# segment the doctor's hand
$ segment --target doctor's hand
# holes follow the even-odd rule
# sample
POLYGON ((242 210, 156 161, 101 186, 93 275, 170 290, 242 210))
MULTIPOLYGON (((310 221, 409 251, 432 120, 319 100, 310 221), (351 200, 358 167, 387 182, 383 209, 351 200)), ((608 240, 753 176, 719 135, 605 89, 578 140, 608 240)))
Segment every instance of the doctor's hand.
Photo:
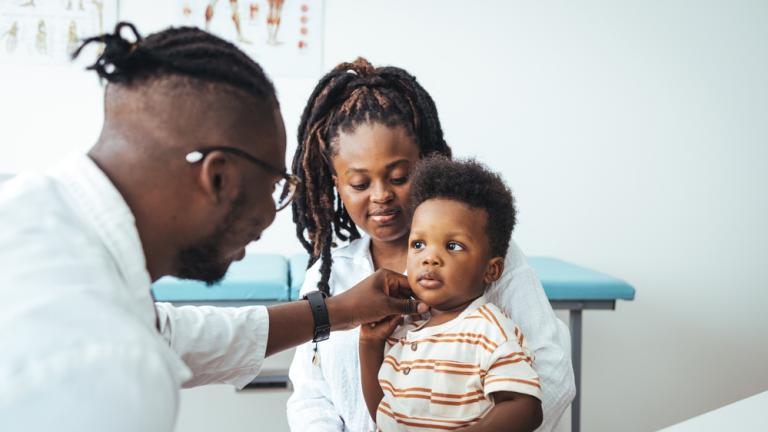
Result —
POLYGON ((354 328, 360 325, 379 322, 385 318, 400 315, 420 314, 428 311, 429 307, 425 304, 413 299, 411 290, 406 277, 401 274, 385 269, 380 269, 368 277, 343 293, 330 297, 326 301, 332 330, 346 330, 354 328))

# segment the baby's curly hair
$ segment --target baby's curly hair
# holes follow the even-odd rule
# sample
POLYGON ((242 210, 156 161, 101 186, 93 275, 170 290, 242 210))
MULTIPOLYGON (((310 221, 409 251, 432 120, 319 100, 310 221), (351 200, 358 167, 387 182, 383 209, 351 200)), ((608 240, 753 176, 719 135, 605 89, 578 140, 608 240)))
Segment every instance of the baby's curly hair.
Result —
POLYGON ((516 221, 516 212, 514 199, 510 190, 499 175, 474 159, 451 160, 443 156, 434 156, 423 159, 417 167, 411 181, 411 210, 415 211, 420 204, 430 199, 443 198, 465 203, 471 207, 485 210, 487 214, 486 232, 492 256, 505 257, 516 221))

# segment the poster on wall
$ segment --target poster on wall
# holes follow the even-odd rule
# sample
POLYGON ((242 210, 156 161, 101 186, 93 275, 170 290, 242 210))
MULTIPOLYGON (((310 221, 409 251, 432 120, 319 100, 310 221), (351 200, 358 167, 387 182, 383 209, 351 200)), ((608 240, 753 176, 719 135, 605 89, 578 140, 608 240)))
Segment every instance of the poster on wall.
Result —
POLYGON ((81 39, 113 30, 118 18, 118 0, 0 0, 0 63, 21 63, 61 64, 70 62, 70 55, 78 46, 81 39))
POLYGON ((209 31, 233 43, 259 63, 271 77, 314 78, 322 72, 323 28, 323 0, 178 0, 178 24, 198 27, 209 31))

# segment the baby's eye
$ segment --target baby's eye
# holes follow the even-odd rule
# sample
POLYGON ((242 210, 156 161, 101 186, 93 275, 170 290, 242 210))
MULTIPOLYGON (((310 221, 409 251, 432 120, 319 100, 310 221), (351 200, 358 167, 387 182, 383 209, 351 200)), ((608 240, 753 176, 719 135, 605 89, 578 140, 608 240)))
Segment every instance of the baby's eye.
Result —
POLYGON ((414 249, 423 249, 425 246, 424 242, 420 240, 416 240, 411 242, 411 247, 414 249))
POLYGON ((466 248, 460 244, 452 241, 447 243, 447 249, 451 251, 462 251, 466 248))

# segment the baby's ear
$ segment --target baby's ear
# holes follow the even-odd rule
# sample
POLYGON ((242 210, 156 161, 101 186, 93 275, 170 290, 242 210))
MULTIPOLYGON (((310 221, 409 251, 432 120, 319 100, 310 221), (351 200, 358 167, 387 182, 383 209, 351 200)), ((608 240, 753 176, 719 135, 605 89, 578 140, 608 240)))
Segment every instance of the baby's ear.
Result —
POLYGON ((501 276, 504 270, 504 257, 493 257, 489 262, 486 268, 485 274, 483 280, 486 285, 490 284, 498 280, 501 276))

